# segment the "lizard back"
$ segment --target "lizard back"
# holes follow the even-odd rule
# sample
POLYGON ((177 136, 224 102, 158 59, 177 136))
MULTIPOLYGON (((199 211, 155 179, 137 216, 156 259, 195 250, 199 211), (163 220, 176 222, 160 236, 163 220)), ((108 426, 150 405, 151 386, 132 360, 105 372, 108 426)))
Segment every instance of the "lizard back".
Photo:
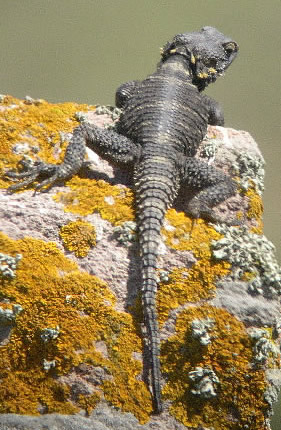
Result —
POLYGON ((199 90, 191 83, 188 69, 181 56, 175 56, 160 66, 156 72, 140 83, 133 95, 129 100, 125 110, 120 119, 119 126, 120 132, 141 145, 142 149, 139 161, 134 168, 134 182, 140 253, 142 265, 142 300, 148 352, 152 374, 151 382, 153 394, 154 407, 157 412, 161 412, 160 367, 160 343, 156 307, 157 277, 157 258, 160 239, 160 232, 166 211, 172 204, 177 194, 181 180, 181 171, 179 167, 179 161, 182 156, 193 157, 206 132, 208 115, 199 90))

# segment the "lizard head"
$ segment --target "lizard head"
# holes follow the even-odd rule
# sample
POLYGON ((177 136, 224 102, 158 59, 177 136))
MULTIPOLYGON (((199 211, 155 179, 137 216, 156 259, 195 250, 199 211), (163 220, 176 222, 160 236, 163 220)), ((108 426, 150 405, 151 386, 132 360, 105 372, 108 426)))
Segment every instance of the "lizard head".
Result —
POLYGON ((203 28, 197 32, 185 33, 176 35, 171 42, 167 42, 162 51, 162 63, 173 55, 180 55, 184 57, 188 64, 192 78, 193 84, 197 86, 200 91, 204 89, 208 84, 215 81, 218 76, 222 75, 232 62, 236 56, 239 48, 237 43, 214 28, 209 26, 203 28))

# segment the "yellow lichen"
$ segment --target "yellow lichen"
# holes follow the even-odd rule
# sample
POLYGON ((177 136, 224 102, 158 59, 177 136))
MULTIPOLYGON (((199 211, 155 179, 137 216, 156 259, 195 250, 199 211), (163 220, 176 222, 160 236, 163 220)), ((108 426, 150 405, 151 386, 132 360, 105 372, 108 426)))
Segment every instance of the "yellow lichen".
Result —
POLYGON ((3 171, 16 167, 17 163, 22 157, 23 154, 17 155, 12 149, 15 144, 27 144, 25 154, 35 159, 37 155, 44 161, 50 163, 57 163, 62 160, 67 143, 61 137, 61 133, 70 133, 78 123, 74 116, 77 111, 88 111, 95 107, 83 104, 67 103, 52 104, 42 100, 37 103, 30 103, 8 96, 6 96, 1 104, 0 115, 0 133, 1 137, 0 152, 0 188, 7 188, 11 183, 3 179, 3 171))
MULTIPOLYGON (((0 251, 12 256, 19 253, 23 255, 16 269, 16 276, 13 280, 2 279, 0 286, 0 297, 13 304, 19 304, 23 309, 17 316, 6 344, 0 346, 0 413, 12 412, 37 415, 40 405, 47 412, 74 413, 82 405, 69 402, 69 387, 59 382, 57 376, 66 375, 82 362, 101 367, 112 377, 112 381, 105 381, 100 386, 101 391, 109 402, 125 411, 131 412, 142 422, 146 422, 152 410, 151 397, 146 385, 136 377, 141 373, 141 362, 134 358, 134 352, 141 352, 142 348, 141 340, 131 316, 126 313, 119 312, 114 309, 115 299, 104 282, 95 277, 80 271, 75 263, 66 258, 58 249, 55 243, 28 238, 20 240, 12 240, 0 233, 0 251), (40 335, 47 328, 56 328, 59 336, 46 342, 40 335), (102 340, 106 345, 108 356, 104 357, 96 348, 94 344, 102 340), (48 362, 54 361, 56 366, 44 371, 44 359, 48 362)), ((90 409, 94 399, 84 399, 90 409)))
POLYGON ((54 197, 55 200, 64 204, 64 209, 66 212, 70 212, 81 215, 86 215, 97 212, 105 219, 116 225, 134 219, 133 200, 133 193, 128 188, 119 186, 113 186, 102 180, 98 181, 74 177, 65 184, 70 187, 71 191, 61 192, 57 193, 54 197))
POLYGON ((257 274, 254 272, 245 271, 241 276, 241 280, 247 282, 252 281, 255 277, 256 279, 257 274))
MULTIPOLYGON (((27 103, 23 100, 6 96, 1 104, 0 117, 0 132, 1 136, 0 155, 0 187, 5 188, 11 185, 11 181, 5 180, 3 174, 5 170, 9 170, 16 167, 18 162, 22 159, 23 154, 18 155, 13 152, 14 144, 26 144, 26 154, 35 160, 37 156, 45 162, 57 164, 62 161, 67 144, 62 138, 62 133, 70 133, 80 123, 74 118, 77 111, 88 111, 95 107, 82 104, 69 103, 53 104, 41 100, 37 103, 27 103)), ((134 211, 132 206, 133 194, 128 188, 119 186, 112 186, 103 181, 98 181, 79 178, 76 176, 66 183, 72 189, 68 192, 56 194, 55 200, 63 202, 66 206, 65 210, 81 215, 89 214, 96 210, 104 218, 115 224, 134 219, 134 211)))
POLYGON ((262 219, 263 213, 263 204, 261 196, 256 192, 254 188, 249 188, 245 194, 248 197, 249 201, 249 205, 247 213, 247 218, 256 220, 258 226, 252 227, 251 231, 254 233, 259 234, 263 234, 263 223, 262 219))
MULTIPOLYGON (((32 239, 12 240, 0 234, 0 250, 13 256, 19 253, 23 255, 16 271, 16 278, 11 280, 3 279, 0 297, 10 300, 6 307, 19 303, 23 309, 16 318, 8 342, 0 346, 0 413, 8 412, 38 414, 38 408, 43 407, 46 412, 73 413, 83 407, 89 414, 101 396, 116 407, 133 414, 143 423, 147 421, 152 409, 151 396, 145 384, 137 378, 142 370, 141 362, 134 358, 134 352, 142 351, 139 323, 142 317, 139 303, 135 307, 134 321, 130 314, 118 312, 114 309, 115 299, 104 282, 88 274, 80 272, 76 264, 64 257, 55 244, 32 239), (89 396, 80 395, 75 403, 70 402, 70 387, 58 381, 57 376, 66 375, 81 363, 103 367, 112 378, 104 380, 98 390, 89 396), (59 335, 47 343, 39 336, 45 328, 58 328, 59 335), (107 356, 102 355, 95 346, 100 340, 106 344, 107 356), (43 368, 44 359, 56 365, 48 371, 43 368)), ((264 372, 252 366, 252 344, 243 324, 227 312, 207 305, 197 306, 193 305, 181 312, 177 319, 176 334, 163 343, 161 351, 162 370, 168 379, 163 391, 165 397, 172 402, 171 413, 186 426, 196 427, 202 425, 222 430, 265 429, 263 411, 266 407, 263 399, 265 387, 264 372), (191 382, 187 374, 197 366, 212 368, 220 380, 217 397, 208 401, 196 398, 191 393, 191 382), (214 320, 211 343, 205 347, 192 337, 191 324, 193 320, 208 317, 214 320)), ((167 245, 181 251, 191 251, 197 261, 189 268, 175 268, 170 274, 168 282, 160 284, 157 299, 159 318, 161 325, 167 319, 171 310, 187 303, 202 301, 210 298, 214 295, 216 281, 229 273, 231 264, 212 260, 211 242, 223 236, 201 219, 194 221, 184 214, 170 209, 166 215, 166 226, 161 230, 167 245)), ((10 149, 17 141, 40 147, 38 155, 45 161, 58 163, 63 157, 66 143, 61 143, 59 132, 71 132, 77 124, 73 116, 76 111, 89 110, 88 106, 68 103, 53 105, 43 101, 36 105, 6 97, 2 106, 11 108, 0 111, 0 128, 1 136, 0 158, 5 162, 4 168, 14 167, 21 156, 15 155, 10 149)), ((133 194, 128 188, 111 185, 105 182, 75 177, 67 182, 70 191, 57 193, 54 200, 64 204, 65 210, 82 216, 95 212, 115 225, 134 219, 133 194)), ((86 252, 84 239, 90 234, 89 225, 82 220, 63 227, 61 234, 67 248, 80 256, 86 252)), ((248 217, 257 220, 257 231, 261 226, 262 206, 260 197, 251 188, 246 194, 249 199, 248 217)), ((0 186, 6 187, 7 183, 2 180, 0 186)))
POLYGON ((85 257, 88 253, 91 247, 96 246, 96 235, 94 227, 89 223, 80 219, 71 222, 66 225, 61 227, 60 232, 60 236, 66 249, 72 252, 74 252, 77 257, 85 257))
POLYGON ((178 213, 174 209, 167 211, 166 218, 166 228, 161 229, 167 244, 174 249, 183 250, 190 250, 198 261, 190 268, 176 268, 170 273, 168 282, 162 282, 157 295, 159 314, 159 320, 161 324, 167 319, 170 311, 187 302, 195 302, 199 300, 211 298, 215 292, 215 282, 220 277, 226 276, 229 272, 231 266, 228 262, 212 260, 211 244, 212 240, 219 240, 222 236, 215 229, 200 219, 195 222, 182 212, 178 213))
POLYGON ((165 397, 172 401, 170 412, 185 425, 196 429, 199 425, 224 430, 241 430, 248 428, 255 430, 261 430, 266 429, 265 420, 263 412, 267 406, 264 400, 264 393, 266 385, 264 371, 252 366, 253 354, 251 340, 242 322, 224 310, 207 305, 189 307, 178 316, 176 326, 176 334, 162 344, 162 369, 168 377, 168 381, 163 390, 165 397), (193 386, 188 373, 198 367, 211 368, 219 379, 219 384, 217 390, 217 396, 211 399, 205 399, 190 393, 193 386), (210 317, 214 322, 214 326, 210 331, 211 341, 208 345, 202 346, 198 339, 192 336, 191 322, 197 319, 205 319, 210 317))
POLYGON ((218 240, 223 237, 211 226, 201 219, 194 220, 182 212, 178 212, 174 209, 167 210, 166 219, 166 227, 162 229, 162 233, 166 241, 167 245, 174 249, 181 250, 191 250, 196 258, 203 258, 210 259, 211 253, 210 245, 212 240, 218 240))
POLYGON ((96 406, 99 401, 100 401, 101 397, 101 395, 97 392, 94 393, 88 396, 80 394, 78 397, 78 404, 81 408, 81 409, 85 410, 87 415, 90 415, 93 410, 96 406))

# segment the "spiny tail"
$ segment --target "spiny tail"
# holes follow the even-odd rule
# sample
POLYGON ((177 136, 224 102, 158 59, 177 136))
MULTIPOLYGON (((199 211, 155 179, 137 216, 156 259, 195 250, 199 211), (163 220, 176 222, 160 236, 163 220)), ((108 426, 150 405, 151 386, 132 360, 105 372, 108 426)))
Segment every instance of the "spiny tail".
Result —
POLYGON ((147 337, 150 360, 151 379, 153 396, 154 408, 155 413, 160 413, 162 410, 161 391, 160 351, 160 343, 158 321, 156 307, 157 275, 156 271, 157 265, 157 257, 160 238, 160 231, 166 211, 174 197, 177 187, 175 183, 174 175, 169 175, 169 169, 165 166, 168 171, 166 175, 159 174, 159 165, 158 172, 156 175, 154 163, 147 160, 139 168, 135 178, 137 215, 138 215, 139 241, 142 264, 142 301, 145 327, 147 332, 147 337))

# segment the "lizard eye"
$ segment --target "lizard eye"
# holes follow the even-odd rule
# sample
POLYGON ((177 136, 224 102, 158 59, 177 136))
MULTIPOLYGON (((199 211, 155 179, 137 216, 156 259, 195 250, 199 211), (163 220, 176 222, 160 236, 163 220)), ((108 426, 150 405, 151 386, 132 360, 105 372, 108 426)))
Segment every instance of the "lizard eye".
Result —
POLYGON ((238 51, 238 45, 234 42, 229 42, 223 45, 225 51, 228 56, 229 56, 235 52, 238 51))

